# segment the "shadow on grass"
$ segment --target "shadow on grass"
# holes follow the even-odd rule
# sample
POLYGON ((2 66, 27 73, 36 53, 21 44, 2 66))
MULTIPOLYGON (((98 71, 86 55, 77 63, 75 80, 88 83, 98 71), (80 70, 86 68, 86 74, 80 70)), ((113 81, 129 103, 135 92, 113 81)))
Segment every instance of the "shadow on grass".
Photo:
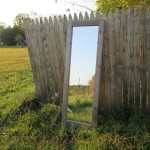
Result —
MULTIPOLYGON (((142 114, 134 114, 129 110, 124 112, 124 111, 116 113, 110 112, 101 113, 98 117, 99 122, 96 128, 88 129, 82 127, 76 128, 72 126, 67 126, 61 122, 61 107, 53 104, 41 104, 35 99, 31 99, 31 100, 24 102, 15 110, 7 116, 3 125, 11 124, 10 118, 12 122, 12 126, 9 128, 18 128, 14 131, 10 130, 11 135, 8 137, 8 141, 12 141, 9 143, 9 149, 20 149, 24 149, 26 145, 25 145, 24 141, 28 141, 31 145, 28 149, 64 149, 68 150, 73 149, 125 149, 127 146, 130 149, 150 149, 149 143, 150 121, 147 117, 142 114), (19 121, 16 122, 14 121, 15 119, 19 121), (17 145, 17 148, 12 147, 17 145), (19 118, 20 114, 23 116, 19 118), (19 142, 16 144, 16 141, 19 142), (39 146, 42 144, 42 147, 39 146), (16 140, 13 142, 14 139, 16 140), (21 145, 20 140, 22 143, 21 145), (40 143, 40 145, 37 144, 40 143)), ((8 128, 4 131, 8 132, 8 128)))
POLYGON ((41 104, 36 100, 38 99, 33 98, 35 99, 31 99, 23 101, 23 103, 18 107, 5 116, 2 116, 2 114, 0 114, 0 124, 1 128, 2 126, 6 126, 10 123, 7 123, 11 121, 10 120, 16 121, 14 120, 16 120, 21 116, 25 114, 26 112, 30 110, 32 113, 32 111, 36 111, 42 107, 41 104))

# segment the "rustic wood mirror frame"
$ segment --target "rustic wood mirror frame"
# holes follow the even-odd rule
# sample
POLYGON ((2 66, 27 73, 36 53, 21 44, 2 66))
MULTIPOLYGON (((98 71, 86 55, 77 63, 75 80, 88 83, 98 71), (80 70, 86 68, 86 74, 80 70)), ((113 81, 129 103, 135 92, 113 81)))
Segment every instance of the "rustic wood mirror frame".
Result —
POLYGON ((104 20, 90 20, 86 21, 76 21, 78 22, 70 21, 68 22, 67 41, 66 51, 65 64, 64 82, 63 91, 63 96, 62 115, 62 121, 68 124, 69 124, 77 126, 83 125, 81 126, 96 126, 97 124, 98 106, 99 97, 100 93, 100 77, 101 73, 102 55, 103 44, 104 28, 104 20), (95 86, 93 102, 92 123, 90 124, 84 123, 71 120, 67 120, 67 116, 68 98, 69 85, 70 73, 71 54, 72 45, 72 41, 73 27, 81 27, 88 26, 97 26, 99 27, 98 32, 97 52, 96 60, 95 77, 95 86))

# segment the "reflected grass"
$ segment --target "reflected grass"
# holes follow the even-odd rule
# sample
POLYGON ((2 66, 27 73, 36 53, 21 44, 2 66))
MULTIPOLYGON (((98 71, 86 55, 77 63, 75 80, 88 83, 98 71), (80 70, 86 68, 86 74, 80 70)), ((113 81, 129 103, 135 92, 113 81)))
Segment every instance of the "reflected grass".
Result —
POLYGON ((91 123, 92 121, 92 108, 93 98, 89 95, 80 95, 76 96, 69 96, 68 99, 68 105, 72 112, 68 112, 67 114, 67 118, 70 120, 72 120, 80 122, 91 123))

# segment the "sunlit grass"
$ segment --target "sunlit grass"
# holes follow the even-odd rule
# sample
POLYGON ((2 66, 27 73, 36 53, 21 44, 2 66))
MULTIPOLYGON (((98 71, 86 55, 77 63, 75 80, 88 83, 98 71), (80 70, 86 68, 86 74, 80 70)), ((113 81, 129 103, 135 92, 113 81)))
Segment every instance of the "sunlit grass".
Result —
MULTIPOLYGON (((12 57, 13 56, 17 56, 17 52, 19 52, 18 56, 27 57, 23 60, 23 64, 18 57, 15 63, 21 64, 19 69, 16 64, 11 65, 14 61, 7 59, 4 60, 5 64, 11 64, 4 67, 3 63, 1 62, 0 76, 0 150, 69 150, 107 150, 111 149, 118 150, 150 150, 150 120, 149 116, 141 115, 143 114, 134 115, 129 112, 124 112, 117 114, 110 113, 102 114, 98 116, 98 126, 94 128, 76 127, 66 125, 66 124, 61 121, 61 107, 51 104, 45 104, 38 102, 34 96, 34 84, 30 65, 26 65, 30 62, 29 61, 27 49, 17 49, 13 48, 12 50, 4 51, 0 48, 0 59, 3 59, 2 54, 6 59, 7 57, 6 53, 12 57), (11 55, 10 52, 15 53, 15 55, 11 55), (14 65, 14 68, 11 67, 14 65)), ((77 96, 70 95, 71 102, 70 100, 69 107, 74 110, 74 106, 78 106, 79 111, 82 115, 82 112, 79 108, 81 107, 87 114, 90 112, 92 96, 83 97, 81 96, 79 102, 79 94, 77 98, 77 96)), ((83 121, 89 121, 88 117, 80 116, 86 120, 83 121)), ((76 118, 78 116, 72 116, 76 118)))
POLYGON ((17 108, 18 105, 20 105, 20 103, 26 99, 31 98, 29 97, 34 97, 34 85, 32 73, 29 59, 28 52, 27 48, 0 48, 0 113, 3 115, 5 115, 11 111, 12 109, 17 108))
POLYGON ((26 68, 30 68, 31 70, 30 63, 28 53, 28 52, 27 48, 0 48, 0 73, 13 71, 13 72, 18 70, 22 70, 26 68))

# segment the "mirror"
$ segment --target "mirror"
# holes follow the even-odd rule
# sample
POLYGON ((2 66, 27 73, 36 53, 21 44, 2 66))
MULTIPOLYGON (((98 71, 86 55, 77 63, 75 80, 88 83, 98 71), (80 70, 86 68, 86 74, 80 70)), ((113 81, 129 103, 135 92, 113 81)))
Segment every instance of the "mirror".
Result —
POLYGON ((62 120, 70 124, 77 125, 96 125, 97 121, 98 105, 99 98, 100 92, 99 94, 100 82, 101 67, 102 57, 103 40, 104 24, 103 20, 99 21, 97 20, 93 21, 89 20, 90 21, 81 21, 75 22, 69 21, 68 25, 67 40, 66 56, 65 65, 64 86, 63 91, 63 101, 62 120))
POLYGON ((67 118, 68 120, 72 120, 74 121, 87 123, 91 124, 92 120, 92 108, 93 104, 94 88, 94 81, 96 62, 97 47, 98 35, 98 26, 86 26, 82 27, 73 27, 72 41, 71 58, 70 74, 69 89, 68 99, 67 118))

